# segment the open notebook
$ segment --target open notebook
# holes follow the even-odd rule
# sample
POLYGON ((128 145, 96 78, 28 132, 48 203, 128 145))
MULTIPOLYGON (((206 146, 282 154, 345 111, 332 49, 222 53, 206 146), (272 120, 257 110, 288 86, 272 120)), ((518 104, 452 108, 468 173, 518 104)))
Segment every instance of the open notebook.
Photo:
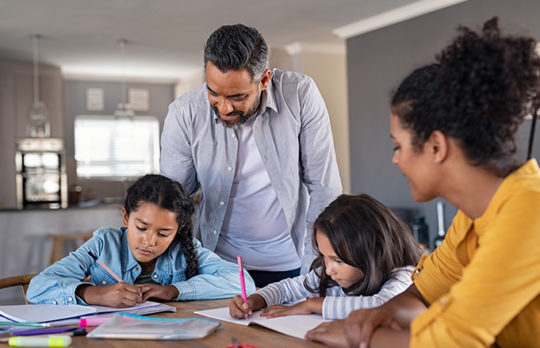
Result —
POLYGON ((229 307, 224 307, 215 309, 196 311, 193 313, 205 316, 246 326, 251 325, 259 325, 276 331, 284 334, 302 339, 305 339, 305 334, 312 329, 324 322, 331 321, 323 319, 321 315, 316 314, 306 315, 294 315, 272 318, 261 317, 260 314, 262 310, 255 312, 247 319, 235 319, 229 316, 229 307))
MULTIPOLYGON (((68 325, 73 323, 73 319, 91 315, 101 315, 122 312, 126 312, 140 314, 148 314, 157 312, 172 311, 176 311, 175 307, 151 301, 147 301, 132 307, 121 308, 101 306, 65 305, 40 304, 18 305, 8 305, 0 306, 0 322, 29 322, 46 323, 68 325)), ((78 324, 78 319, 74 321, 78 324)))

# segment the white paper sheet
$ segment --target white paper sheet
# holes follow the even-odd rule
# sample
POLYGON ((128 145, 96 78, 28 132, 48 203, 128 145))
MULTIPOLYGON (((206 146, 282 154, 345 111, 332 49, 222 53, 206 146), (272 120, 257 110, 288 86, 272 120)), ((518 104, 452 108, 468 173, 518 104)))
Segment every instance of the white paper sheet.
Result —
POLYGON ((37 305, 10 305, 0 306, 0 315, 12 321, 19 322, 45 322, 69 318, 77 317, 97 312, 95 308, 89 306, 75 305, 64 305, 42 304, 37 305))
POLYGON ((235 319, 230 316, 228 307, 198 311, 193 313, 205 316, 246 326, 256 324, 276 331, 284 334, 302 339, 305 339, 305 334, 312 329, 324 322, 331 321, 323 319, 321 315, 316 314, 304 315, 293 315, 267 319, 269 318, 259 316, 262 311, 253 312, 255 313, 247 319, 235 319))
POLYGON ((126 307, 122 308, 102 306, 65 305, 41 304, 17 305, 10 305, 0 306, 0 321, 33 322, 50 322, 79 317, 87 315, 124 312, 135 312, 139 314, 147 309, 149 310, 162 304, 152 301, 147 301, 132 307, 126 307))

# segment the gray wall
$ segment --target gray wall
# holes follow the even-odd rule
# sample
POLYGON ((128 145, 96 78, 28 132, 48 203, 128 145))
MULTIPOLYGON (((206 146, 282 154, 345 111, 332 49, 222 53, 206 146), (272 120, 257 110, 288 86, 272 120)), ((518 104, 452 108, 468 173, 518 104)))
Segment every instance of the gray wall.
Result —
MULTIPOLYGON (((392 143, 389 137, 389 99, 392 91, 406 75, 416 68, 432 61, 436 53, 446 46, 456 34, 456 28, 461 24, 476 29, 481 28, 482 23, 493 16, 498 16, 504 33, 527 34, 540 39, 540 0, 471 0, 463 3, 375 31, 347 39, 350 142, 351 164, 351 191, 355 193, 365 192, 371 194, 389 206, 410 208, 425 216, 430 229, 431 239, 436 235, 436 201, 424 203, 415 203, 411 198, 406 180, 397 168, 391 164, 392 143)), ((526 122, 520 131, 523 147, 521 157, 525 157, 530 121, 526 122)), ((445 228, 449 226, 456 209, 445 202, 445 228)), ((537 128, 537 137, 532 157, 540 157, 540 136, 537 128)))
MULTIPOLYGON (((67 172, 68 172, 68 184, 71 185, 77 184, 83 187, 83 199, 111 197, 122 197, 126 189, 131 183, 127 182, 81 179, 76 178, 76 165, 74 157, 74 120, 76 115, 113 115, 118 103, 124 100, 121 94, 121 82, 84 81, 68 80, 64 84, 64 101, 65 108, 64 112, 67 172), (104 111, 88 111, 86 107, 86 92, 88 88, 102 88, 104 91, 104 111)), ((163 122, 167 113, 168 106, 174 99, 174 84, 163 84, 135 83, 131 82, 126 84, 126 88, 146 88, 150 90, 150 108, 148 112, 136 112, 135 115, 148 115, 157 117, 160 121, 160 133, 161 133, 163 122)))
MULTIPOLYGON (((16 172, 15 161, 16 145, 16 139, 26 137, 26 127, 29 111, 33 98, 33 66, 31 62, 0 61, 0 176, 2 180, 0 187, 0 209, 17 207, 15 174, 16 172)), ((40 64, 39 71, 39 97, 47 107, 52 137, 63 137, 64 130, 63 115, 63 102, 62 98, 63 82, 60 69, 58 67, 40 64)))

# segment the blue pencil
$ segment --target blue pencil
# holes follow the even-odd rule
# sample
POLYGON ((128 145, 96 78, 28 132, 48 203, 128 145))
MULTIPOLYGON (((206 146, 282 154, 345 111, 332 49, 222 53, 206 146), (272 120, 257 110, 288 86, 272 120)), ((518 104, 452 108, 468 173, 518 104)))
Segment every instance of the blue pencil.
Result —
POLYGON ((18 326, 37 327, 49 327, 50 325, 46 323, 42 323, 26 322, 0 322, 0 326, 18 326))

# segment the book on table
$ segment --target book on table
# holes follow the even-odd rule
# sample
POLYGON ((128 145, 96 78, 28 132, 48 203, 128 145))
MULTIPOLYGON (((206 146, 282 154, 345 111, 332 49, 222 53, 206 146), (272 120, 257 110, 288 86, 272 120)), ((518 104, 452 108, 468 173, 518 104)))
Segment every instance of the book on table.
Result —
POLYGON ((222 323, 212 320, 200 318, 159 318, 139 316, 127 313, 120 313, 96 328, 87 335, 88 338, 123 339, 171 340, 190 339, 194 339, 203 338, 218 328, 222 323))
POLYGON ((170 311, 174 312, 177 308, 153 301, 147 301, 132 307, 120 308, 103 306, 77 305, 30 304, 26 305, 6 305, 0 306, 0 322, 7 323, 13 322, 18 323, 47 323, 51 326, 64 325, 68 325, 78 323, 78 318, 89 316, 102 316, 111 315, 122 312, 142 315, 147 314, 170 311))

